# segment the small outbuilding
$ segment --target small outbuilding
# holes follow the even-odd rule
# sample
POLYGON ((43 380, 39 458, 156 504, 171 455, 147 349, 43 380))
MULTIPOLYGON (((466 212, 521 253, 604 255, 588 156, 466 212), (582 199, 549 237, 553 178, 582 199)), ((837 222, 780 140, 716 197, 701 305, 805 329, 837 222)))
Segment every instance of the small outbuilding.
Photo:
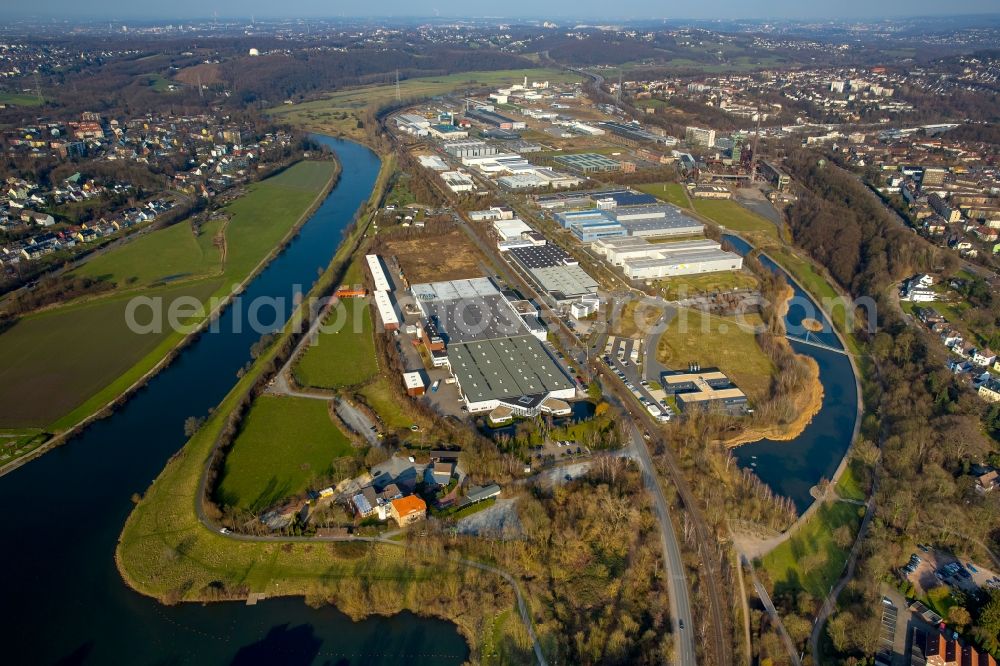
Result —
POLYGON ((422 377, 419 372, 404 372, 402 375, 407 394, 412 397, 418 397, 425 394, 425 385, 422 377))

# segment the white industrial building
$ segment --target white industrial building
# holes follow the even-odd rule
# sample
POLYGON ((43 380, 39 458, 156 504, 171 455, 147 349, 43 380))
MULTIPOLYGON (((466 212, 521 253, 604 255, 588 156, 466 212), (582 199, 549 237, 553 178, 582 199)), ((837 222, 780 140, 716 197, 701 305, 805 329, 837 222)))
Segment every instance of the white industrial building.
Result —
POLYGON ((449 167, 438 155, 422 155, 418 157, 418 159, 423 167, 436 171, 447 171, 449 167))
POLYGON ((579 300, 572 303, 570 307, 570 313, 573 318, 578 319, 584 318, 596 312, 600 306, 600 301, 598 297, 594 296, 592 297, 583 297, 579 300))
POLYGON ((467 214, 472 221, 504 220, 509 220, 514 218, 514 212, 509 206, 493 206, 488 209, 476 211, 471 211, 467 214))
POLYGON ((395 305, 392 300, 388 291, 375 291, 373 294, 373 300, 385 330, 395 330, 399 328, 400 320, 395 305))
POLYGON ((441 178, 450 189, 455 193, 470 192, 475 188, 475 184, 472 178, 468 174, 461 171, 449 171, 440 173, 441 178))
POLYGON ((390 283, 378 256, 374 254, 367 254, 365 258, 372 278, 374 291, 389 291, 391 287, 390 283))
POLYGON ((653 244, 640 237, 606 238, 595 242, 592 247, 596 253, 606 257, 609 263, 620 267, 629 279, 650 279, 742 269, 742 257, 734 253, 723 251, 719 243, 708 239, 695 240, 672 243, 653 244))
POLYGON ((420 115, 416 114, 404 113, 395 117, 398 129, 412 135, 424 137, 428 135, 431 121, 420 115))
POLYGON ((500 242, 509 241, 521 238, 522 234, 532 231, 532 228, 518 218, 497 220, 493 222, 493 228, 500 242))
POLYGON ((499 149, 495 146, 480 140, 461 140, 444 143, 443 149, 446 153, 456 158, 477 157, 495 155, 499 153, 499 149))
POLYGON ((568 188, 575 187, 582 183, 582 179, 544 167, 535 167, 513 175, 500 177, 496 180, 500 186, 508 190, 533 189, 546 187, 561 188, 568 188))

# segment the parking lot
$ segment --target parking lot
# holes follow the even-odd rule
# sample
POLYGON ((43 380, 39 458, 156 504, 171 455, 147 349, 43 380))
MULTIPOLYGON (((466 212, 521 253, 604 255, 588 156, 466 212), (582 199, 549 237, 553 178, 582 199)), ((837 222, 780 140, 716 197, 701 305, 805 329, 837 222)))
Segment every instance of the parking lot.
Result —
POLYGON ((950 553, 921 544, 911 556, 910 561, 900 570, 903 576, 924 592, 941 584, 947 585, 967 593, 981 589, 1000 588, 1000 577, 994 572, 967 560, 960 560, 950 553))
POLYGON ((879 643, 876 655, 876 663, 888 665, 892 664, 895 651, 898 617, 899 610, 889 598, 883 596, 882 614, 880 628, 879 643))
POLYGON ((642 357, 642 341, 629 338, 621 338, 610 337, 601 359, 625 384, 639 402, 660 422, 666 422, 674 416, 674 409, 668 405, 664 391, 651 387, 648 380, 644 379, 640 365, 642 357))

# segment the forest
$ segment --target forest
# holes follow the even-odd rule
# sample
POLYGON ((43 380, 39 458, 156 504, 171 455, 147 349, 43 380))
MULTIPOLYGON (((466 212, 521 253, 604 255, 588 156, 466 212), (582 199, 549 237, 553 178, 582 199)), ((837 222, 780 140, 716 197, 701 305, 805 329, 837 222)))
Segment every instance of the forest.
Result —
MULTIPOLYGON (((799 201, 788 210, 789 223, 797 243, 808 250, 853 297, 868 296, 877 301, 876 332, 857 331, 875 367, 877 384, 870 398, 876 408, 866 414, 862 431, 875 433, 881 453, 869 459, 876 467, 875 516, 864 539, 856 575, 839 598, 839 610, 831 619, 827 630, 832 646, 847 663, 855 663, 874 651, 878 635, 879 583, 899 584, 895 573, 918 543, 930 542, 969 556, 974 543, 983 543, 995 549, 1000 527, 997 497, 976 493, 969 467, 996 456, 997 444, 986 434, 982 421, 985 410, 982 402, 947 370, 920 330, 906 321, 891 297, 893 285, 906 276, 946 265, 942 252, 905 229, 889 214, 854 176, 803 150, 791 154, 784 164, 793 178, 803 185, 799 201)), ((997 645, 996 602, 984 594, 967 596, 956 606, 967 612, 969 620, 962 628, 966 636, 993 651, 997 645)))

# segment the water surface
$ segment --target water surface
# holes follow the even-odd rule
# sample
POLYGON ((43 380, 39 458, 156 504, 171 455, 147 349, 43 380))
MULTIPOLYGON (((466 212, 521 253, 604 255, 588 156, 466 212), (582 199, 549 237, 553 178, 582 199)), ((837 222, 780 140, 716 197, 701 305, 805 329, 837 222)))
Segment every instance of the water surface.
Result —
POLYGON ((287 319, 296 285, 305 293, 317 277, 317 269, 327 266, 356 210, 370 195, 380 166, 377 156, 361 145, 325 137, 316 137, 339 155, 344 168, 338 185, 286 249, 248 287, 241 300, 222 315, 218 333, 205 333, 114 415, 87 428, 80 437, 0 479, 0 506, 5 507, 5 528, 0 538, 4 575, 0 608, 0 637, 4 664, 399 664, 462 664, 469 648, 452 623, 405 614, 355 623, 334 608, 310 609, 299 599, 272 599, 251 607, 238 603, 165 607, 130 590, 122 583, 113 559, 117 539, 131 506, 130 495, 143 492, 173 454, 184 445, 183 422, 190 415, 205 415, 236 382, 236 371, 250 359, 249 349, 260 333, 233 331, 234 314, 246 321, 249 302, 258 296, 283 297, 288 305, 276 325, 287 319))

